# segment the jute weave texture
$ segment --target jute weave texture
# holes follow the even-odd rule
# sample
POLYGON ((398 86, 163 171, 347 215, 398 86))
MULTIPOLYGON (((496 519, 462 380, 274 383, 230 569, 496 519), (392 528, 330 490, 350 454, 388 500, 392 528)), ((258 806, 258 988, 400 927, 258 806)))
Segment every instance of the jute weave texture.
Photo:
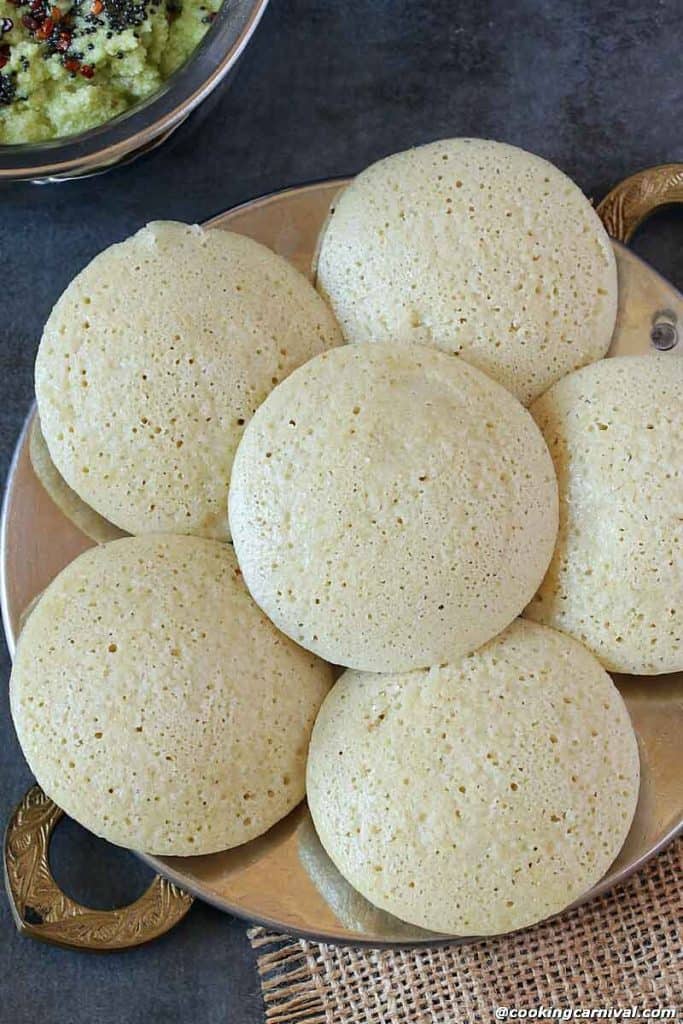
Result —
POLYGON ((250 940, 257 953, 268 1024, 448 1024, 493 1021, 496 1007, 536 1008, 541 1007, 674 1007, 683 1015, 683 839, 676 841, 623 886, 556 919, 520 933, 461 946, 399 950, 370 950, 339 947, 272 934, 259 928, 250 931, 250 940))

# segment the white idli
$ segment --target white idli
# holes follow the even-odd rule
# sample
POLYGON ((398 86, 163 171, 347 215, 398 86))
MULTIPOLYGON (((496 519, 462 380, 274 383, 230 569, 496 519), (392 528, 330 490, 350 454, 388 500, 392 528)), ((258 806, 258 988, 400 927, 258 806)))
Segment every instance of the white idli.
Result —
POLYGON ((520 619, 490 643, 458 663, 400 675, 345 673, 326 698, 313 729, 307 771, 308 803, 323 846, 346 879, 375 905, 417 926, 455 935, 489 935, 528 926, 562 910, 600 880, 621 848, 634 815, 639 787, 638 746, 625 705, 607 673, 580 643, 549 629, 520 619))
POLYGON ((306 279, 287 262, 249 237, 170 222, 155 222, 97 256, 70 284, 48 318, 37 357, 35 379, 42 428, 52 459, 68 485, 100 514, 127 533, 172 532, 226 539, 226 497, 232 459, 245 424, 275 384, 309 358, 342 340, 331 312, 306 279))
POLYGON ((447 139, 388 157, 364 170, 335 201, 318 247, 317 287, 333 306, 348 342, 425 343, 459 355, 507 387, 526 405, 569 371, 602 357, 609 347, 617 310, 616 260, 607 233, 587 199, 570 179, 550 163, 518 148, 489 140, 447 139))
POLYGON ((183 855, 214 852, 252 840, 289 812, 303 798, 306 750, 314 717, 331 683, 330 668, 283 637, 256 607, 243 586, 230 545, 191 537, 153 536, 118 540, 87 551, 67 567, 47 589, 23 627, 11 678, 11 708, 21 747, 40 786, 70 817, 111 842, 156 854, 183 855))
POLYGON ((557 527, 556 483, 549 453, 530 415, 510 393, 462 361, 430 348, 381 345, 343 346, 311 360, 273 391, 249 424, 235 458, 229 496, 230 522, 236 553, 250 592, 276 625, 303 646, 336 664, 372 671, 400 671, 459 658, 491 638, 519 614, 540 583, 552 553, 557 527))
POLYGON ((583 369, 559 382, 535 403, 531 410, 547 441, 558 475, 560 499, 560 528, 554 557, 539 592, 526 610, 526 615, 568 633, 583 641, 610 671, 649 675, 683 670, 683 482, 681 477, 683 370, 683 359, 668 354, 654 354, 612 358, 583 369))
POLYGON ((29 453, 31 466, 35 475, 52 501, 63 515, 75 525, 79 531, 98 543, 102 543, 123 537, 125 533, 97 513, 90 505, 83 501, 67 483, 58 471, 50 456, 40 425, 39 417, 35 416, 31 424, 29 436, 29 453))

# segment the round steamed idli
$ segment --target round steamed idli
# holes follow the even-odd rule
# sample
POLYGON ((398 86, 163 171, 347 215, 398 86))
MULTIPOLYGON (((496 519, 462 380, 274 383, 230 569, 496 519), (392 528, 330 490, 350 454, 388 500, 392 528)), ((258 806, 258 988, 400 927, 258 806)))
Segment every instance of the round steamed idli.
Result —
POLYGON ((42 428, 52 459, 69 486, 104 517, 128 533, 177 532, 224 539, 227 535, 226 497, 232 459, 245 424, 274 385, 304 361, 342 340, 331 312, 306 279, 286 261, 255 241, 241 235, 169 222, 155 222, 101 253, 74 279, 55 306, 46 325, 36 361, 36 391, 42 428))
POLYGON ((604 356, 609 346, 618 306, 615 257, 604 227, 580 189, 553 165, 518 148, 488 140, 449 139, 390 156, 364 170, 335 201, 319 245, 316 285, 332 304, 348 342, 425 343, 460 355, 508 388, 526 405, 569 371, 604 356))
POLYGON ((99 514, 70 488, 56 468, 50 456, 40 425, 39 417, 35 416, 31 425, 29 437, 29 450, 31 466, 36 477, 52 501, 63 515, 73 523, 79 531, 98 543, 120 538, 127 535, 99 514))
POLYGON ((492 637, 519 614, 540 583, 552 553, 557 527, 557 489, 550 455, 530 415, 511 394, 462 360, 419 346, 361 345, 337 348, 310 361, 271 393, 249 424, 236 455, 229 496, 230 523, 239 562, 251 594, 276 625, 303 646, 334 663, 371 671, 399 671, 461 657, 492 637))
POLYGON ((558 475, 560 499, 560 528, 554 557, 539 592, 526 610, 526 615, 581 639, 608 670, 636 674, 657 674, 683 670, 683 551, 683 482, 681 478, 683 359, 666 354, 612 358, 585 368, 559 382, 535 403, 531 410, 547 441, 558 475))
POLYGON ((231 546, 214 541, 174 536, 148 536, 115 541, 87 551, 67 567, 47 589, 23 628, 11 677, 11 708, 21 746, 40 786, 71 817, 111 842, 156 854, 185 855, 217 851, 252 840, 289 812, 303 798, 306 749, 315 715, 331 683, 330 668, 279 634, 252 602, 241 581, 231 546))
POLYGON ((458 663, 400 675, 365 674, 347 670, 326 698, 313 729, 307 771, 308 802, 320 840, 342 875, 372 903, 410 923, 439 932, 462 935, 495 934, 527 926, 564 909, 601 878, 621 848, 634 815, 639 785, 638 747, 625 705, 606 672, 581 644, 550 629, 519 619, 490 643, 458 663))

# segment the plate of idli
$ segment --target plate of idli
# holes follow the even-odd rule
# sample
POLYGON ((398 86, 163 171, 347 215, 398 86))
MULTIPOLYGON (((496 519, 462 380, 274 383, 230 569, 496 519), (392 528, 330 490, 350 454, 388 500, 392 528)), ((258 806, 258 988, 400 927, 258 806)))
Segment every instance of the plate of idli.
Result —
POLYGON ((13 664, 9 701, 21 748, 46 799, 103 839, 133 850, 176 886, 223 909, 281 932, 358 945, 457 943, 531 926, 619 884, 683 828, 683 539, 683 363, 677 341, 681 294, 605 230, 623 238, 665 188, 669 167, 640 173, 613 191, 597 212, 571 179, 542 158, 491 140, 451 138, 386 157, 353 178, 290 189, 231 210, 202 226, 157 221, 100 253, 69 285, 47 320, 36 358, 36 405, 19 440, 6 489, 2 523, 2 611, 13 664))

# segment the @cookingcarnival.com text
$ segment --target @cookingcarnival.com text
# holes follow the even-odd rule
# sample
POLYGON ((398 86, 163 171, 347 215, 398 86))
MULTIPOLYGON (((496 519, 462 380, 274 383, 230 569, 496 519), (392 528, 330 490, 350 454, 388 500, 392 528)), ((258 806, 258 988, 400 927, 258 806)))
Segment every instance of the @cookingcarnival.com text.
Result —
POLYGON ((677 1011, 672 1007, 647 1007, 641 1006, 619 1007, 555 1007, 542 1005, 528 1008, 501 1006, 495 1008, 495 1018, 499 1021, 530 1020, 559 1020, 563 1021, 576 1020, 670 1020, 676 1019, 677 1011))

